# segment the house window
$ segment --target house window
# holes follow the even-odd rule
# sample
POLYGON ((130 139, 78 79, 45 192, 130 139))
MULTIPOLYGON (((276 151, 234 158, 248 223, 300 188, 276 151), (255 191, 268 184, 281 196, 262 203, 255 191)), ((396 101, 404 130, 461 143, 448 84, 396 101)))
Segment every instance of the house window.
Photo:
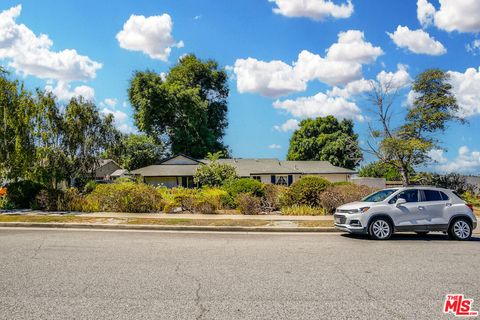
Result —
POLYGON ((280 185, 287 186, 288 184, 288 176, 276 176, 276 185, 280 185))
POLYGON ((252 179, 259 181, 261 181, 261 177, 259 176, 251 176, 252 179))

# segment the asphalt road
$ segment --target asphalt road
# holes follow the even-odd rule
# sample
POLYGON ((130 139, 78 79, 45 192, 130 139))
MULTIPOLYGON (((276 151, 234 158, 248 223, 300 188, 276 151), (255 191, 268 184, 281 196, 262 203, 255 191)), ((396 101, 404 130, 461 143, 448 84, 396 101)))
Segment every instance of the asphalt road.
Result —
POLYGON ((415 235, 396 236, 391 241, 379 242, 337 234, 250 234, 101 231, 0 229, 0 319, 358 319, 441 319, 444 298, 447 293, 462 293, 475 300, 473 309, 480 310, 480 239, 468 242, 449 241, 442 235, 419 237, 415 235))

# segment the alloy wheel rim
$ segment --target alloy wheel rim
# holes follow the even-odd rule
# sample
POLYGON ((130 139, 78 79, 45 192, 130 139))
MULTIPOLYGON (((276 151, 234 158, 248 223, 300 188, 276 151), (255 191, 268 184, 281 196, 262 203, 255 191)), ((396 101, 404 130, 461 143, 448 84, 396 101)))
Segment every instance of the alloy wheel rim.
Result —
POLYGON ((386 238, 389 235, 390 231, 390 227, 386 221, 380 220, 376 220, 378 221, 375 221, 372 228, 373 230, 374 235, 379 238, 382 239, 386 238))
POLYGON ((465 239, 469 236, 470 232, 470 228, 468 224, 464 221, 457 221, 454 225, 454 232, 457 237, 461 239, 465 239))

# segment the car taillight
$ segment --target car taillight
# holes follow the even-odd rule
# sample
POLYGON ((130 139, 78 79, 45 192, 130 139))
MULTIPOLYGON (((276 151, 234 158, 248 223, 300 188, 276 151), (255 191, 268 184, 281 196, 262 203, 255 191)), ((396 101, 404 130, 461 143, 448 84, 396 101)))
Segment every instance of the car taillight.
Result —
POLYGON ((473 205, 472 204, 468 204, 467 202, 466 206, 469 207, 473 212, 473 205))

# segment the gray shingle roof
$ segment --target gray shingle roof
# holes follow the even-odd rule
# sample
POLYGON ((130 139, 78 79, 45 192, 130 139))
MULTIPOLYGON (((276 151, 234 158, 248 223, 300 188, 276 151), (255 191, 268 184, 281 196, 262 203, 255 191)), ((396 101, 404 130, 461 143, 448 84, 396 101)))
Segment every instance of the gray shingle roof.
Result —
MULTIPOLYGON (((243 176, 270 174, 332 174, 336 173, 345 174, 352 174, 357 172, 351 170, 334 166, 327 161, 281 161, 277 159, 220 159, 219 162, 229 164, 235 167, 238 175, 243 176)), ((198 166, 196 165, 163 165, 154 165, 132 171, 133 174, 137 174, 148 177, 157 176, 193 176, 198 166)), ((209 160, 202 160, 202 162, 209 163, 209 160)))

